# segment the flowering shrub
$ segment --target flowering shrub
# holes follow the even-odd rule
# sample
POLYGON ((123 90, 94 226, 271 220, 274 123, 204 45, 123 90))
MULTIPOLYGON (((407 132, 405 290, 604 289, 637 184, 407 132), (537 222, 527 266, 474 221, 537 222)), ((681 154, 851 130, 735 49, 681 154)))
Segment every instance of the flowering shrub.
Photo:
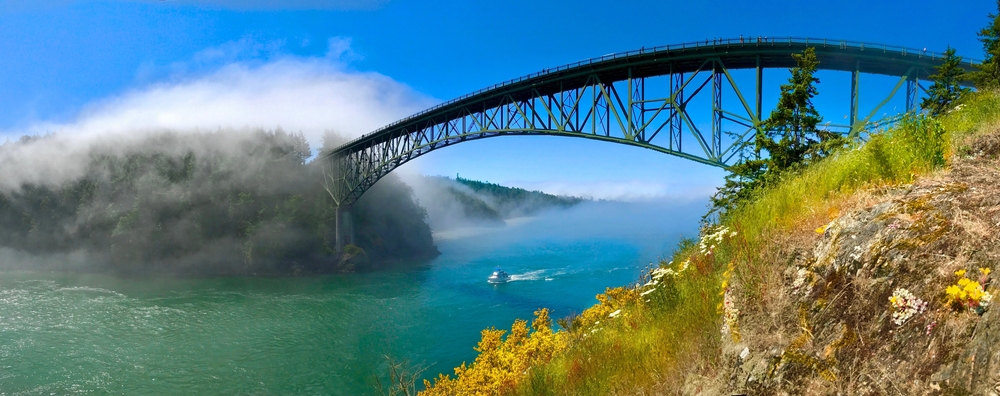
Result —
POLYGON ((651 281, 642 286, 656 286, 662 281, 664 277, 673 278, 678 276, 688 268, 691 259, 688 259, 682 262, 677 270, 669 268, 673 263, 673 261, 669 262, 666 267, 660 267, 651 271, 651 281))
POLYGON ((579 315, 572 320, 572 328, 576 329, 588 327, 596 324, 600 321, 609 317, 612 313, 629 305, 638 303, 641 294, 635 289, 622 287, 616 288, 607 288, 605 293, 595 296, 599 303, 585 310, 579 315))
POLYGON ((911 292, 904 288, 897 288, 889 299, 890 305, 892 312, 892 320, 898 327, 907 321, 913 316, 917 314, 922 313, 926 310, 927 304, 926 302, 914 296, 911 292))
POLYGON ((966 309, 972 310, 980 314, 985 311, 994 296, 985 290, 985 284, 991 270, 987 268, 980 268, 981 277, 978 282, 972 280, 965 276, 966 270, 959 270, 954 273, 959 278, 956 283, 947 287, 946 292, 948 299, 948 304, 957 310, 966 309))
POLYGON ((442 374, 432 382, 424 379, 425 391, 420 395, 497 395, 514 390, 526 371, 532 366, 548 362, 553 356, 566 348, 568 344, 567 334, 563 331, 553 331, 547 309, 541 309, 535 312, 535 318, 530 326, 533 331, 529 331, 526 320, 516 320, 509 333, 504 340, 504 330, 488 329, 482 331, 482 338, 475 349, 479 354, 472 365, 463 364, 455 369, 455 378, 442 374))
POLYGON ((713 250, 722 242, 723 238, 727 236, 732 237, 738 234, 734 231, 730 231, 726 226, 720 226, 713 231, 715 232, 707 233, 699 242, 698 247, 701 254, 706 255, 712 254, 713 250))

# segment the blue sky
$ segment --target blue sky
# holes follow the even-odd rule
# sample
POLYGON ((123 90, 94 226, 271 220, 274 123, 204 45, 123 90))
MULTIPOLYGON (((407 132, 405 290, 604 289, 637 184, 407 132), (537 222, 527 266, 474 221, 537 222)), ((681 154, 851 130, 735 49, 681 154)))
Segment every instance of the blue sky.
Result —
MULTIPOLYGON (((153 128, 281 127, 305 132, 315 144, 322 129, 334 129, 354 137, 432 105, 513 77, 603 54, 665 44, 743 35, 824 37, 889 44, 940 51, 951 45, 963 56, 982 58, 976 34, 997 4, 984 0, 943 3, 915 1, 850 1, 828 2, 778 1, 650 2, 546 1, 465 2, 369 0, 299 0, 278 2, 261 0, 0 1, 0 114, 0 139, 29 133, 100 134, 108 130, 137 130, 153 128)), ((647 150, 577 139, 524 137, 469 142, 432 153, 404 167, 403 172, 454 175, 555 192, 627 199, 704 196, 722 180, 722 171, 647 150)), ((820 95, 843 96, 845 77, 821 75, 820 95)), ((769 74, 774 95, 787 72, 769 74)), ((839 108, 826 117, 837 123, 839 108)))

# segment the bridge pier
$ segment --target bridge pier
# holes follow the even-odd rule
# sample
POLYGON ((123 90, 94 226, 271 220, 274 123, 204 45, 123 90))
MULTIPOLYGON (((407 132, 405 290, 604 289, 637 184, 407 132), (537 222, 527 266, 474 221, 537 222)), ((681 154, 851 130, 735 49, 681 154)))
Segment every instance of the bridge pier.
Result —
POLYGON ((335 239, 336 249, 338 253, 342 253, 344 251, 344 247, 349 244, 354 244, 354 234, 352 218, 351 217, 350 206, 342 205, 337 208, 335 219, 335 239))

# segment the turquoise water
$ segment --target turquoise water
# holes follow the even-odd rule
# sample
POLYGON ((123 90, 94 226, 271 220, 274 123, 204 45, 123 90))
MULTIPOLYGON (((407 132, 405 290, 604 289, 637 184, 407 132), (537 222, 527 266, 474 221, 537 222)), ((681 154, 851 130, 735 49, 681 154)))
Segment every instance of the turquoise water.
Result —
POLYGON ((441 257, 385 272, 301 278, 124 279, 100 275, 0 272, 0 394, 238 394, 372 394, 375 375, 386 373, 386 355, 428 367, 424 377, 433 377, 475 357, 474 348, 482 328, 508 328, 516 317, 529 319, 536 308, 549 307, 556 318, 579 312, 596 302, 594 296, 606 287, 631 283, 648 263, 669 254, 681 236, 694 236, 703 202, 680 205, 593 203, 514 222, 506 228, 462 231, 438 234, 441 257), (487 285, 485 278, 497 264, 513 275, 514 281, 503 285, 487 285))

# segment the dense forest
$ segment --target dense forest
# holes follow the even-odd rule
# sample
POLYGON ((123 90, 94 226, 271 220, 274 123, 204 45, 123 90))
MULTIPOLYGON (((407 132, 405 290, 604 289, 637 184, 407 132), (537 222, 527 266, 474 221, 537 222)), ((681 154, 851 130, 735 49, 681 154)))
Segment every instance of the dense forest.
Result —
POLYGON ((195 274, 289 274, 334 272, 369 269, 393 260, 427 257, 437 255, 426 220, 426 212, 414 202, 411 189, 392 175, 381 180, 353 206, 356 246, 349 249, 353 259, 344 261, 334 249, 335 206, 320 185, 323 177, 317 165, 308 162, 311 150, 302 134, 273 131, 244 131, 222 130, 214 132, 165 132, 72 144, 60 136, 28 137, 0 146, 0 162, 3 166, 4 180, 0 185, 0 248, 36 256, 72 255, 86 258, 87 266, 78 269, 133 274, 156 273, 195 274))

